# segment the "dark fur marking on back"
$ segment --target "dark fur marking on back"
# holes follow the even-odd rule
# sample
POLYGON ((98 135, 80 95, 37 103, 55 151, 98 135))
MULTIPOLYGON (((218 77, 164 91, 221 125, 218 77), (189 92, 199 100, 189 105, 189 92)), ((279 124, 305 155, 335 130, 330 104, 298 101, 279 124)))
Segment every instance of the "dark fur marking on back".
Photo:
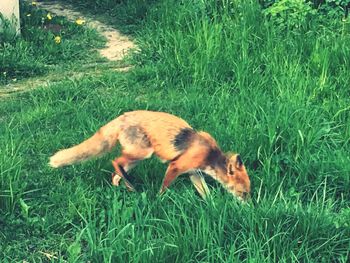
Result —
POLYGON ((138 126, 129 126, 125 131, 127 138, 130 142, 130 143, 135 144, 135 143, 139 144, 143 147, 150 147, 151 145, 151 144, 147 136, 144 132, 142 128, 138 126))
POLYGON ((101 142, 102 152, 103 152, 109 149, 110 148, 108 140, 105 140, 101 142))
POLYGON ((176 150, 180 151, 184 151, 185 150, 190 146, 192 139, 192 137, 195 133, 193 129, 189 128, 184 128, 180 130, 180 131, 175 137, 172 143, 173 143, 174 146, 176 150))
POLYGON ((139 138, 140 128, 137 126, 129 126, 131 127, 127 128, 125 132, 126 132, 128 139, 132 142, 133 142, 139 138))
POLYGON ((222 153, 219 149, 211 149, 208 153, 206 160, 207 164, 213 168, 218 168, 223 170, 226 171, 227 161, 227 159, 222 153))

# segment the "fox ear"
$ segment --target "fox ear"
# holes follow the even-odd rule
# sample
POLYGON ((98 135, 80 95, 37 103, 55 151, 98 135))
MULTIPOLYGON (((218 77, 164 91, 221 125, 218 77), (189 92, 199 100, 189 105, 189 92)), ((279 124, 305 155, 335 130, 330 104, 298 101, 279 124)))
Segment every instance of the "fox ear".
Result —
POLYGON ((240 155, 238 153, 236 156, 236 164, 235 164, 237 169, 240 169, 242 167, 243 163, 243 162, 240 155))
POLYGON ((226 152, 226 154, 225 154, 228 159, 231 159, 234 155, 234 153, 232 152, 226 152))
POLYGON ((228 165, 228 171, 230 175, 234 175, 234 171, 233 166, 231 163, 228 165))

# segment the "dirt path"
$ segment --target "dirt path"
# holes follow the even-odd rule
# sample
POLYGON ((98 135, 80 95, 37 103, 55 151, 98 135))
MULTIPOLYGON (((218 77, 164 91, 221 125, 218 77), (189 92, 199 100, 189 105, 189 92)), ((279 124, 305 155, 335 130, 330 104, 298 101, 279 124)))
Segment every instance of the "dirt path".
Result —
POLYGON ((126 36, 122 34, 117 30, 101 22, 97 21, 94 17, 85 15, 76 10, 73 6, 67 3, 63 3, 59 1, 44 1, 42 2, 37 2, 37 6, 50 12, 60 16, 65 16, 68 20, 72 21, 76 21, 78 19, 82 19, 86 21, 86 25, 97 30, 97 31, 107 39, 106 47, 99 50, 100 54, 107 59, 112 61, 116 61, 120 60, 124 57, 128 50, 136 47, 134 43, 126 36))
POLYGON ((17 94, 22 92, 26 92, 30 91, 39 87, 46 87, 51 85, 57 83, 61 82, 62 80, 71 79, 80 79, 84 77, 91 76, 95 76, 99 75, 108 70, 119 71, 127 71, 130 67, 124 67, 118 68, 113 65, 113 67, 102 69, 97 69, 93 67, 91 69, 87 67, 84 68, 84 71, 68 71, 64 73, 64 77, 62 72, 53 72, 43 76, 29 78, 22 81, 13 82, 3 87, 0 86, 0 101, 14 94, 17 94))

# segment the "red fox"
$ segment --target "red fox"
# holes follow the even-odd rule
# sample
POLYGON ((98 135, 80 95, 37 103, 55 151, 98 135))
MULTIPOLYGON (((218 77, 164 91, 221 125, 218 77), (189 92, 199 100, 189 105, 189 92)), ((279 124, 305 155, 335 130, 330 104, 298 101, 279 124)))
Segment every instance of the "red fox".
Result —
POLYGON ((119 181, 122 177, 129 190, 135 190, 127 178, 127 172, 140 161, 149 158, 154 154, 164 162, 169 162, 161 188, 159 193, 163 193, 178 176, 185 173, 189 173, 191 181, 201 196, 205 199, 209 192, 208 187, 198 171, 202 171, 223 185, 228 191, 241 200, 246 200, 250 193, 250 180, 245 167, 239 154, 224 154, 210 134, 202 131, 197 132, 184 120, 168 113, 142 110, 125 113, 111 121, 97 131, 92 137, 73 147, 59 151, 50 158, 50 165, 55 168, 83 161, 109 151, 119 142, 122 148, 122 155, 111 162, 116 170, 112 177, 112 185, 119 185, 119 181))

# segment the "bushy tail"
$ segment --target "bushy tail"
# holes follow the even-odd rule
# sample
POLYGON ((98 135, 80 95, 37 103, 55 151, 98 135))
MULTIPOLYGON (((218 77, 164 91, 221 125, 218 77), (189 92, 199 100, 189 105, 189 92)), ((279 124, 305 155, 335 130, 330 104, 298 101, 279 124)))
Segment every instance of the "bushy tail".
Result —
POLYGON ((69 165, 89 159, 93 157, 98 156, 110 150, 115 146, 117 142, 118 136, 117 132, 116 132, 109 136, 101 129, 88 139, 77 145, 67 149, 61 150, 56 153, 50 157, 50 163, 49 161, 50 166, 56 168, 69 165))

